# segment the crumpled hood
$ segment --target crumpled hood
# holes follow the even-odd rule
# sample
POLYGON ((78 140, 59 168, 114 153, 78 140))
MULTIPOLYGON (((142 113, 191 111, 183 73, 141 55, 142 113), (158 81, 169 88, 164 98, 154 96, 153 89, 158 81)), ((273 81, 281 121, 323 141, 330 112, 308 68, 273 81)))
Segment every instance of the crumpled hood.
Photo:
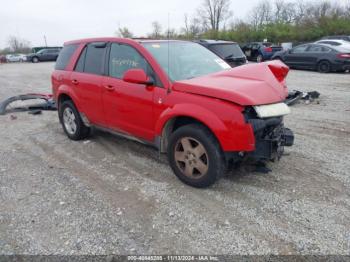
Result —
POLYGON ((263 63, 246 65, 228 70, 188 80, 174 82, 173 86, 173 90, 212 97, 230 101, 243 106, 254 105, 259 105, 276 103, 284 101, 288 94, 288 91, 285 85, 285 77, 287 76, 289 69, 285 64, 279 61, 272 61, 263 63))

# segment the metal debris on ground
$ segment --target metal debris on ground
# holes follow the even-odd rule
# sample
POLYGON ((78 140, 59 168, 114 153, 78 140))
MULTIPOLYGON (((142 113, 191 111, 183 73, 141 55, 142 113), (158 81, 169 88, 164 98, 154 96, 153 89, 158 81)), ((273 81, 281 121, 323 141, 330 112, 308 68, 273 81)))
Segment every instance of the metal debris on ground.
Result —
POLYGON ((285 102, 286 102, 287 105, 291 106, 297 103, 301 100, 303 100, 308 104, 312 102, 320 97, 320 93, 316 91, 307 92, 297 91, 299 90, 294 90, 290 92, 289 92, 288 96, 285 102))

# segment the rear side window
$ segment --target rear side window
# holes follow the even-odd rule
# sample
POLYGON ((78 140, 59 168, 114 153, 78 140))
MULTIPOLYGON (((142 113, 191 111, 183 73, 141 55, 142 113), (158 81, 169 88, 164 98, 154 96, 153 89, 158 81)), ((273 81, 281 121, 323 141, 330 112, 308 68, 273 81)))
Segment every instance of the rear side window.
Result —
POLYGON ((75 71, 80 72, 84 72, 84 69, 85 59, 87 47, 85 47, 82 52, 77 63, 75 67, 75 71))
POLYGON ((84 72, 87 73, 101 75, 103 71, 104 58, 106 49, 106 44, 104 43, 93 43, 88 45, 86 50, 84 68, 84 72))
POLYGON ((106 47, 106 43, 100 42, 95 42, 97 43, 92 43, 87 45, 83 50, 81 53, 79 58, 76 64, 74 71, 87 73, 92 74, 103 75, 106 47))
POLYGON ((56 62, 55 69, 58 70, 65 70, 65 69, 69 62, 72 56, 76 50, 78 46, 78 45, 73 44, 75 45, 68 45, 64 46, 64 47, 59 54, 59 55, 56 62))
POLYGON ((329 52, 332 50, 326 47, 320 46, 310 46, 308 50, 306 51, 310 52, 319 53, 324 53, 329 52))
POLYGON ((322 44, 327 44, 335 46, 339 46, 342 44, 337 42, 331 41, 320 41, 322 42, 318 42, 322 44))

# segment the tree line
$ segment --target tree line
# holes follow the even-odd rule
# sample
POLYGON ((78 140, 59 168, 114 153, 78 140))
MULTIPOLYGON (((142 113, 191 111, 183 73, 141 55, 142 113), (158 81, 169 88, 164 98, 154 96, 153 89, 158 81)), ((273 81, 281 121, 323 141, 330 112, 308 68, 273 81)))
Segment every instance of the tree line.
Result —
MULTIPOLYGON (((164 31, 160 23, 155 20, 152 24, 152 31, 146 36, 152 38, 168 38, 187 39, 189 40, 203 38, 229 40, 243 43, 253 41, 261 41, 265 39, 269 41, 277 43, 286 42, 292 42, 296 43, 313 41, 327 35, 350 35, 350 0, 347 4, 326 0, 322 0, 317 2, 300 0, 263 0, 250 10, 245 19, 241 19, 235 18, 235 14, 231 5, 231 0, 203 0, 201 4, 193 14, 184 14, 183 28, 177 29, 171 28, 164 31)), ((134 35, 128 28, 124 27, 118 30, 117 34, 122 37, 134 37, 134 35)))
MULTIPOLYGON (((288 42, 299 43, 313 41, 327 35, 350 35, 350 0, 346 3, 339 3, 338 1, 322 0, 316 2, 308 0, 262 0, 246 14, 246 19, 241 19, 235 18, 234 8, 231 4, 231 0, 202 0, 200 6, 191 14, 184 14, 183 26, 177 29, 173 28, 165 28, 157 21, 152 22, 152 30, 146 37, 157 39, 161 38, 180 39, 190 40, 203 38, 229 40, 244 43, 252 41, 262 41, 266 39, 271 42, 277 43, 288 42)), ((15 36, 10 36, 8 40, 8 47, 0 51, 0 53, 25 53, 30 52, 30 42, 15 36)), ((121 37, 131 38, 136 36, 126 27, 119 27, 116 34, 121 37)))

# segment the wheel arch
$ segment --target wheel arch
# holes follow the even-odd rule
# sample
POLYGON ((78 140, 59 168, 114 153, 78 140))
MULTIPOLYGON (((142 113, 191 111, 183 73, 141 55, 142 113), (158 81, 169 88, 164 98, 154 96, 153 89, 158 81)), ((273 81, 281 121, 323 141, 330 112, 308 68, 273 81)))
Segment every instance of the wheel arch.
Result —
POLYGON ((332 71, 333 67, 333 65, 331 61, 329 59, 325 58, 321 58, 321 60, 320 58, 318 62, 317 60, 316 66, 316 70, 320 71, 319 70, 319 67, 322 62, 327 62, 330 66, 330 71, 332 71))
POLYGON ((158 122, 156 128, 156 133, 160 140, 158 144, 161 152, 166 152, 169 140, 169 136, 176 130, 182 126, 195 123, 199 124, 207 128, 213 135, 216 139, 222 148, 222 145, 220 137, 220 133, 227 131, 227 129, 223 122, 212 112, 206 109, 196 105, 179 105, 174 107, 174 108, 163 113, 158 122))

